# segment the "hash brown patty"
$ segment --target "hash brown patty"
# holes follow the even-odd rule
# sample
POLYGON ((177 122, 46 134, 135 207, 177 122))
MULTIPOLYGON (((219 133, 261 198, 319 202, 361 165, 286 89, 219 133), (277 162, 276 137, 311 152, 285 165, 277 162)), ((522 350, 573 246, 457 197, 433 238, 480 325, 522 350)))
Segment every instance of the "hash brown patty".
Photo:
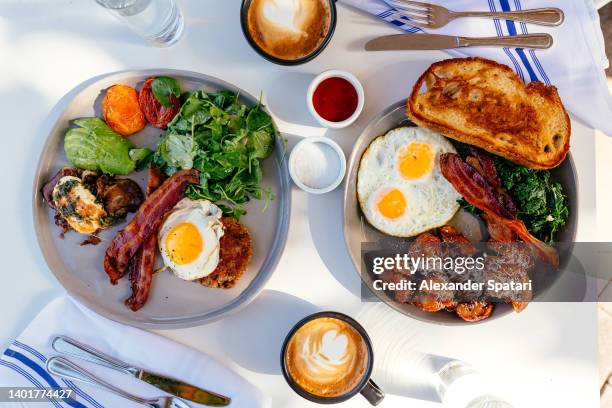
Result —
POLYGON ((213 288, 223 288, 228 289, 233 287, 242 276, 248 267, 252 256, 252 239, 248 229, 234 218, 228 217, 223 217, 221 221, 224 227, 224 234, 220 240, 220 248, 219 263, 216 269, 209 275, 200 279, 200 283, 205 286, 213 288))

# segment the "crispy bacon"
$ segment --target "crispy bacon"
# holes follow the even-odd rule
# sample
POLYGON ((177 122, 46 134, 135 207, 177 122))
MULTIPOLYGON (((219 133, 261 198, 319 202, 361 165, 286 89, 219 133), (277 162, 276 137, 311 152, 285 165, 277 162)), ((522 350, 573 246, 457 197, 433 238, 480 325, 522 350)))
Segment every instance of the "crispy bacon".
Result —
POLYGON ((515 234, 500 220, 500 218, 491 213, 484 213, 482 217, 486 223, 489 233, 491 241, 506 243, 515 242, 516 238, 515 234))
POLYGON ((530 234, 525 225, 521 220, 517 219, 512 220, 501 218, 503 223, 507 227, 525 242, 533 246, 539 254, 541 259, 549 263, 556 268, 559 266, 559 256, 557 250, 534 237, 534 236, 530 234))
MULTIPOLYGON (((134 257, 130 260, 128 268, 130 275, 132 294, 124 303, 134 311, 139 310, 146 302, 149 296, 154 271, 156 251, 157 235, 157 230, 152 235, 145 240, 142 246, 136 253, 134 257)), ((148 173, 147 190, 147 196, 151 195, 162 183, 166 177, 156 166, 151 166, 148 173)))
POLYGON ((180 170, 163 182, 163 184, 146 199, 128 225, 115 236, 105 253, 104 268, 109 277, 112 284, 117 284, 118 280, 125 274, 129 261, 135 254, 147 238, 156 233, 166 213, 171 209, 183 198, 185 189, 188 184, 194 184, 199 182, 199 173, 195 170, 180 170))
POLYGON ((441 155, 440 160, 441 169, 444 176, 469 203, 484 211, 490 211, 503 217, 513 219, 516 217, 517 209, 510 196, 506 193, 499 190, 494 187, 473 167, 461 159, 459 155, 451 153, 446 153, 441 155))
POLYGON ((502 184, 496 168, 495 163, 491 155, 482 150, 476 148, 472 146, 469 146, 470 155, 466 161, 471 158, 474 158, 467 162, 478 169, 479 172, 492 186, 497 188, 501 188, 502 184))
POLYGON ((441 170, 444 176, 464 198, 468 202, 488 214, 492 214, 498 217, 500 222, 524 241, 534 246, 542 259, 557 267, 559 263, 558 253, 555 249, 547 245, 531 235, 521 220, 516 217, 516 207, 507 193, 495 188, 473 167, 461 159, 458 155, 451 153, 441 154, 440 161, 441 170))
POLYGON ((146 239, 141 247, 130 261, 128 267, 130 278, 132 293, 130 297, 125 300, 125 304, 133 311, 139 310, 147 301, 150 291, 153 276, 155 261, 157 243, 155 234, 146 239))

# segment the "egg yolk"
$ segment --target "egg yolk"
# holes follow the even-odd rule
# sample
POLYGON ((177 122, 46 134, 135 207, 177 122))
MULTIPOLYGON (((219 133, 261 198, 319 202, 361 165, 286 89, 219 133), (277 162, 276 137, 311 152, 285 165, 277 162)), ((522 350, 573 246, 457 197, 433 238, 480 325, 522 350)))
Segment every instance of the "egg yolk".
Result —
POLYGON ((378 209, 382 215, 386 218, 393 219, 400 217, 405 211, 406 207, 406 200, 404 196, 400 190, 396 189, 392 189, 384 194, 380 199, 377 204, 378 209))
POLYGON ((399 170, 403 177, 409 179, 414 180, 418 179, 431 172, 434 164, 434 153, 430 145, 426 143, 412 143, 401 150, 399 157, 399 170))
POLYGON ((199 231, 196 226, 190 223, 179 223, 171 228, 167 235, 165 243, 167 253, 170 259, 177 265, 182 265, 190 263, 197 259, 203 248, 203 241, 199 231))

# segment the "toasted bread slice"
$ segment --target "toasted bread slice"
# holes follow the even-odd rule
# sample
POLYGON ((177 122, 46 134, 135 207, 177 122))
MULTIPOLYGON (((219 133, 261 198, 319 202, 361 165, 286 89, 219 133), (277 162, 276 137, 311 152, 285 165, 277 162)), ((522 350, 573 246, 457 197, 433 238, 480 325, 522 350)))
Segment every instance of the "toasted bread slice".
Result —
POLYGON ((569 118, 555 87, 533 82, 525 86, 519 77, 507 66, 481 58, 462 58, 445 60, 431 65, 416 82, 407 103, 407 113, 411 120, 419 126, 433 130, 453 139, 478 147, 527 167, 535 169, 549 169, 561 164, 569 151, 571 127, 569 118))

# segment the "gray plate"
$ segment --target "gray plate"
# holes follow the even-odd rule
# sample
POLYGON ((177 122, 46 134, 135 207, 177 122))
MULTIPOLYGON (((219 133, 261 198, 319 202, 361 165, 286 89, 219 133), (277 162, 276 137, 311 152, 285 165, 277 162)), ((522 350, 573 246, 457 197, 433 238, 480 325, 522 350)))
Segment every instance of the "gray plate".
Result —
MULTIPOLYGON (((40 189, 62 166, 68 165, 63 148, 63 137, 73 118, 100 115, 100 103, 102 92, 113 84, 121 83, 139 87, 147 77, 161 75, 171 76, 179 80, 182 91, 200 89, 214 91, 225 89, 240 93, 241 100, 248 105, 254 105, 259 101, 243 90, 221 80, 198 73, 175 70, 141 70, 109 74, 86 86, 82 84, 69 93, 76 95, 68 104, 51 131, 39 160, 33 187, 33 216, 38 241, 49 268, 70 294, 91 309, 115 321, 146 328, 176 328, 193 326, 216 320, 247 305, 261 290, 272 274, 284 248, 287 236, 290 211, 289 177, 285 157, 285 148, 279 137, 276 142, 275 155, 265 161, 263 185, 271 187, 276 197, 263 213, 264 200, 254 200, 247 204, 248 214, 241 219, 251 232, 253 239, 253 257, 248 270, 235 287, 229 290, 207 288, 196 283, 183 281, 167 272, 156 274, 149 300, 141 310, 133 312, 122 303, 130 294, 129 278, 125 277, 117 286, 111 285, 102 266, 104 252, 114 235, 126 225, 127 221, 102 232, 103 242, 96 246, 79 247, 79 243, 87 236, 70 231, 63 240, 58 237, 59 229, 54 225, 53 213, 43 201, 40 189)), ((147 146, 154 149, 163 131, 149 126, 129 138, 138 146, 147 146)), ((128 176, 143 187, 146 183, 146 170, 128 176)))
MULTIPOLYGON (((372 140, 394 128, 401 126, 415 126, 407 118, 405 112, 405 100, 396 103, 375 117, 363 131, 355 144, 349 160, 344 199, 344 232, 346 244, 355 267, 359 272, 362 266, 361 251, 362 242, 376 242, 380 240, 404 240, 401 238, 393 238, 378 231, 369 224, 361 212, 356 195, 357 176, 359 165, 362 155, 372 140)), ((553 170, 553 175, 562 185, 567 196, 569 211, 569 218, 563 230, 558 233, 557 241, 571 244, 574 240, 577 226, 578 202, 577 204, 578 188, 574 165, 570 154, 567 159, 559 166, 553 170)), ((387 294, 378 291, 373 294, 391 307, 406 315, 423 321, 446 325, 473 325, 474 323, 465 322, 452 313, 444 312, 431 313, 425 312, 414 306, 406 304, 400 304, 391 299, 387 294)), ((472 240, 479 240, 481 228, 480 220, 461 209, 449 223, 456 227, 472 240)), ((512 312, 512 306, 503 304, 497 304, 490 318, 481 321, 486 322, 512 312)), ((363 274, 362 279, 366 287, 370 288, 372 284, 372 278, 367 274, 363 274)), ((563 254, 572 252, 569 250, 561 252, 561 268, 563 268, 568 260, 563 258, 563 254)), ((538 284, 534 282, 534 297, 538 296, 538 284)))

